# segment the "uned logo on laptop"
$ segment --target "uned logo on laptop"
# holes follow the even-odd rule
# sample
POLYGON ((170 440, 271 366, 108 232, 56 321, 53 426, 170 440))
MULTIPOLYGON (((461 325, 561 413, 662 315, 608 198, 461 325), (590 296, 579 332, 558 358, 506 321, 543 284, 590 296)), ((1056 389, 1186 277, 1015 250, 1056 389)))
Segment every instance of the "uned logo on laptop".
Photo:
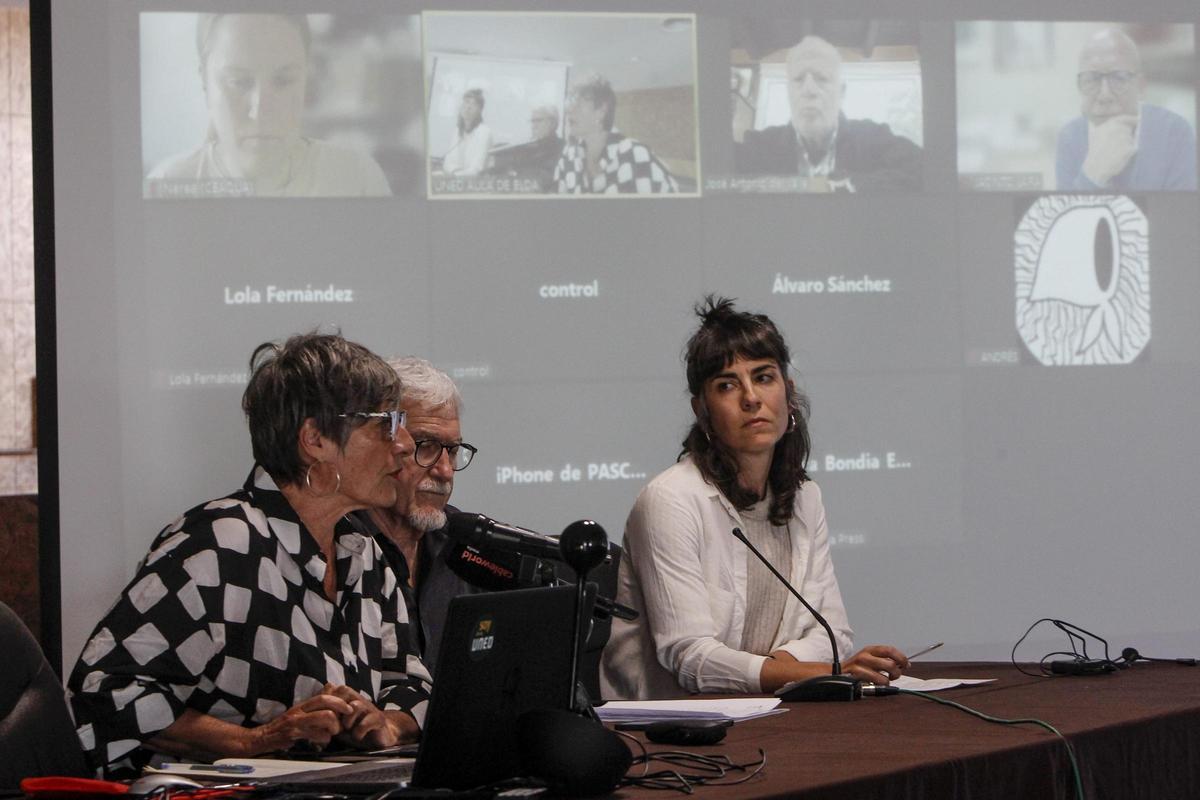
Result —
POLYGON ((493 621, 491 617, 486 616, 479 619, 476 624, 470 645, 469 656, 474 660, 479 660, 485 657, 492 648, 494 644, 493 621))

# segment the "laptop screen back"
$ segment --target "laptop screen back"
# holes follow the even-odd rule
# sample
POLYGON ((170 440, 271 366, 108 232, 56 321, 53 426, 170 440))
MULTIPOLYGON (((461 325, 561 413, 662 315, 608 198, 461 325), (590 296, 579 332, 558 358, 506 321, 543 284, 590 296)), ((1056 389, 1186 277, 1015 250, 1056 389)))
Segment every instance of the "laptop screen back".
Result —
MULTIPOLYGON (((413 778, 414 786, 462 789, 471 788, 522 774, 516 724, 521 714, 534 709, 567 709, 571 698, 570 665, 576 587, 562 586, 459 596, 452 600, 443 633, 432 696, 413 778)), ((584 601, 590 621, 594 586, 584 601)))

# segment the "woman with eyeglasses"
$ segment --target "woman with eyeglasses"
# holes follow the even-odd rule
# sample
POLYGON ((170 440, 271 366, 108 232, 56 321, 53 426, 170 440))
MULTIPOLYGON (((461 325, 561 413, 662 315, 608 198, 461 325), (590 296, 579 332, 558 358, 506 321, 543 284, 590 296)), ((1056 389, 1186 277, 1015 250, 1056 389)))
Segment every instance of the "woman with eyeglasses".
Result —
POLYGON ((1192 124, 1174 111, 1146 102, 1147 82, 1137 43, 1120 27, 1101 27, 1088 38, 1080 51, 1076 84, 1080 97, 1080 115, 1066 124, 1059 133, 1056 154, 1056 190, 1061 191, 1110 192, 1160 190, 1195 190, 1197 186, 1196 139, 1192 124))
POLYGON ((415 448, 399 406, 402 386, 393 369, 366 348, 335 335, 306 334, 256 348, 242 401, 256 464, 240 491, 194 507, 160 533, 133 579, 87 642, 69 682, 79 737, 93 765, 112 774, 143 767, 156 753, 175 758, 245 757, 331 743, 375 749, 416 739, 429 694, 429 674, 410 645, 407 610, 399 584, 373 539, 359 530, 346 515, 359 509, 396 503, 403 461, 415 448))
POLYGON ((658 699, 698 692, 745 693, 772 692, 788 683, 830 674, 834 654, 826 631, 732 532, 737 528, 828 621, 834 633, 844 674, 882 684, 901 675, 909 661, 897 648, 874 644, 851 656, 851 632, 832 565, 822 495, 805 471, 810 445, 806 421, 807 401, 789 376, 790 351, 769 317, 735 310, 731 300, 710 297, 696 310, 702 322, 686 346, 686 373, 694 417, 678 463, 656 476, 639 495, 627 521, 617 601, 641 612, 635 621, 614 620, 611 637, 603 655, 602 694, 605 699, 658 699))

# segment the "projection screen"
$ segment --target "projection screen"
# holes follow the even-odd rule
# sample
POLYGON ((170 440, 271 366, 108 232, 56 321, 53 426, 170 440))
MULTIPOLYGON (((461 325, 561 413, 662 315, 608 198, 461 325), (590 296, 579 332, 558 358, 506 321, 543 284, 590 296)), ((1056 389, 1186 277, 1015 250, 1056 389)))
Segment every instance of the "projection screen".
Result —
POLYGON ((1003 660, 1026 627, 1039 617, 1058 617, 1155 656, 1200 655, 1194 596, 1200 464, 1200 210, 1196 190, 1197 5, 1193 2, 892 2, 881 19, 874 4, 694 2, 206 2, 57 0, 52 5, 55 224, 56 282, 59 469, 60 539, 64 658, 68 666, 159 530, 187 508, 240 486, 252 464, 240 401, 250 353, 259 343, 314 329, 338 330, 385 356, 420 354, 455 377, 464 395, 463 435, 480 453, 455 484, 455 505, 553 535, 578 518, 597 519, 617 541, 640 486, 675 461, 691 416, 680 357, 697 302, 710 291, 773 317, 791 343, 794 378, 811 399, 812 475, 823 490, 835 563, 857 642, 913 648, 944 640, 941 658, 1003 660), (614 159, 597 171, 577 148, 579 86, 612 90, 614 159), (1137 68, 1085 69, 1079 54, 1103 30, 1129 37, 1141 58, 1137 68), (789 48, 812 36, 836 51, 840 71, 789 73, 789 48), (797 144, 801 128, 822 114, 837 121, 837 149, 815 159, 797 144), (245 34, 216 46, 203 32, 220 12, 245 34), (468 92, 482 99, 481 124, 464 131, 459 115, 468 92), (270 93, 253 90, 238 69, 270 71, 270 93), (554 120, 547 138, 532 130, 535 111, 554 120), (1107 162, 1087 147, 1108 136, 1107 162), (248 163, 276 166, 248 179, 248 163))

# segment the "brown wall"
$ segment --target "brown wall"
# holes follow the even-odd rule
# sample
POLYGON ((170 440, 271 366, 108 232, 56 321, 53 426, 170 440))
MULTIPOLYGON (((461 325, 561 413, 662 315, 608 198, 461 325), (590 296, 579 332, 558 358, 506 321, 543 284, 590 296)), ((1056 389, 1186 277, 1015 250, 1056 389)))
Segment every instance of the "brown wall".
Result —
POLYGON ((615 124, 621 132, 647 145, 653 152, 674 174, 692 179, 696 178, 696 144, 694 91, 691 85, 630 91, 618 94, 615 124))
POLYGON ((9 605, 26 624, 36 637, 40 637, 40 614, 38 556, 38 509, 36 496, 2 496, 0 500, 0 600, 9 605))

